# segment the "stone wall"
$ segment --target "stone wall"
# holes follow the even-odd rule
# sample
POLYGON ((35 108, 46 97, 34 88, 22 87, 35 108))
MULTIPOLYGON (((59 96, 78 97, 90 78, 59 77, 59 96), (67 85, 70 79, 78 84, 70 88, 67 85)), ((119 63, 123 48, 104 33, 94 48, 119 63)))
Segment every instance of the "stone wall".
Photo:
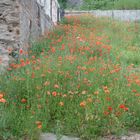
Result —
POLYGON ((51 29, 52 29, 59 19, 60 18, 59 9, 60 8, 58 3, 57 0, 0 0, 0 72, 2 68, 8 65, 9 60, 12 60, 13 57, 16 58, 18 57, 18 50, 21 48, 27 50, 26 46, 29 46, 26 44, 29 44, 34 41, 42 35, 43 35, 51 29))
POLYGON ((20 24, 19 19, 19 6, 17 1, 15 0, 0 0, 0 70, 4 68, 3 67, 7 66, 8 63, 11 58, 12 60, 12 57, 9 57, 9 55, 11 52, 13 50, 19 47, 19 36, 20 32, 19 25, 20 24))
POLYGON ((54 7, 57 7, 57 3, 58 4, 56 0, 52 0, 52 20, 56 26, 58 19, 59 21, 58 17, 59 18, 57 14, 55 13, 58 13, 59 7, 58 9, 54 7))
POLYGON ((134 21, 139 20, 140 22, 140 10, 102 10, 104 11, 100 10, 95 10, 91 11, 92 14, 99 17, 103 16, 110 17, 114 19, 116 19, 126 21, 134 21))
POLYGON ((28 43, 33 41, 45 32, 45 31, 53 26, 53 22, 50 20, 49 16, 46 15, 44 9, 42 5, 36 1, 34 0, 21 0, 20 3, 20 27, 21 31, 20 36, 20 40, 21 46, 25 47, 28 43))
POLYGON ((94 16, 101 17, 108 17, 119 20, 126 21, 140 21, 140 10, 99 10, 83 11, 67 10, 65 12, 65 16, 74 15, 89 14, 93 14, 94 16))

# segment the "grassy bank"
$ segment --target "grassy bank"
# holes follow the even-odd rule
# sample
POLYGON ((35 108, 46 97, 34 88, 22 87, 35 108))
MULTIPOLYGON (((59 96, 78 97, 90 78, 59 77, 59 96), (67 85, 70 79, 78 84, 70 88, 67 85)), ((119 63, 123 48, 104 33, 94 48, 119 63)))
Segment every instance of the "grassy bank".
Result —
POLYGON ((94 10, 98 9, 107 10, 111 9, 122 10, 126 9, 129 10, 133 10, 140 9, 140 0, 112 0, 114 1, 110 0, 84 0, 83 4, 81 8, 83 10, 94 10))
MULTIPOLYGON (((88 15, 83 16, 75 17, 67 17, 62 24, 58 26, 54 32, 49 33, 47 37, 34 45, 30 52, 30 58, 21 59, 19 64, 12 64, 6 73, 0 77, 0 139, 4 139, 13 138, 13 140, 23 138, 29 140, 37 138, 41 132, 52 132, 58 135, 62 134, 76 136, 84 140, 91 140, 96 138, 99 136, 114 134, 118 135, 127 133, 128 130, 139 131, 140 125, 140 61, 139 57, 140 51, 140 23, 124 23, 104 18, 95 18, 88 15)), ((22 56, 25 52, 20 52, 22 56)))

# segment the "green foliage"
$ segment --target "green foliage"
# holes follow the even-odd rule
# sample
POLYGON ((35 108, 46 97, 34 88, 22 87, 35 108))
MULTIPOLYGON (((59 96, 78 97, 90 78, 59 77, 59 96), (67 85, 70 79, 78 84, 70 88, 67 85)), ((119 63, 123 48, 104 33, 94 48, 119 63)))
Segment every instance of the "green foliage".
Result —
POLYGON ((116 0, 84 0, 84 3, 82 8, 85 9, 91 10, 100 9, 105 9, 109 7, 112 7, 114 3, 116 0))
POLYGON ((140 9, 140 0, 118 0, 114 5, 114 9, 129 9, 127 10, 131 9, 129 10, 134 9, 140 9))
POLYGON ((60 7, 65 9, 66 8, 67 0, 58 0, 58 1, 60 5, 60 7))
POLYGON ((83 3, 82 9, 86 10, 90 10, 103 9, 101 10, 110 9, 140 9, 140 0, 84 0, 84 5, 83 3))

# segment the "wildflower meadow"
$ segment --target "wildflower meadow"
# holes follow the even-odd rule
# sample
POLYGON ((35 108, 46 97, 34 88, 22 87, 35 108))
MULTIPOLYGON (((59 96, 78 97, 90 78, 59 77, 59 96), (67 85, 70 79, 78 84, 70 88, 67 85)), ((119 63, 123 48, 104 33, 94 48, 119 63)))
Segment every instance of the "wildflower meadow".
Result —
POLYGON ((60 24, 55 27, 54 31, 48 33, 46 37, 42 38, 37 42, 33 44, 28 54, 24 50, 20 50, 20 60, 16 63, 11 63, 7 71, 0 76, 0 139, 5 140, 39 140, 39 135, 43 132, 51 132, 60 135, 67 135, 79 137, 82 140, 94 140, 99 137, 103 137, 107 135, 120 135, 127 134, 128 131, 140 131, 140 24, 138 21, 134 22, 127 22, 117 21, 106 18, 99 18, 89 15, 84 15, 80 16, 67 16, 60 24))

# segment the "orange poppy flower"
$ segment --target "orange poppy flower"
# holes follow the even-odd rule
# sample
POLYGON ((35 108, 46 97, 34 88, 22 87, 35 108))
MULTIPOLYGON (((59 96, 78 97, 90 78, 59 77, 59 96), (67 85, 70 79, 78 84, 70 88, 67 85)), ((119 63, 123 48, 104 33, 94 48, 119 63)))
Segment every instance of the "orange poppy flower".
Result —
POLYGON ((0 98, 1 100, 4 96, 1 92, 0 94, 0 98))
POLYGON ((22 47, 19 51, 20 56, 22 53, 23 55, 23 51, 22 47))
POLYGON ((97 95, 99 94, 99 91, 95 91, 94 94, 97 95))
POLYGON ((21 101, 22 103, 26 103, 27 101, 24 97, 21 101))
POLYGON ((83 100, 80 104, 81 107, 85 107, 86 106, 86 102, 84 101, 83 100))
POLYGON ((107 86, 103 86, 103 90, 108 90, 108 87, 107 86))
POLYGON ((112 111, 113 110, 111 106, 109 106, 108 109, 110 111, 112 111))
POLYGON ((124 109, 125 107, 124 103, 123 105, 122 103, 119 107, 119 108, 124 109))
POLYGON ((56 51, 54 47, 51 47, 51 52, 53 53, 57 52, 56 51))
POLYGON ((140 94, 138 93, 136 94, 134 95, 136 96, 140 96, 140 94))
POLYGON ((126 111, 130 110, 126 107, 123 109, 126 111))
POLYGON ((135 89, 133 89, 132 92, 136 93, 138 91, 135 89))
POLYGON ((43 122, 39 121, 34 122, 36 123, 38 129, 41 129, 42 127, 42 123, 43 122))
POLYGON ((0 101, 0 103, 6 103, 6 100, 3 98, 1 98, 0 101))
POLYGON ((59 85, 55 84, 54 87, 55 88, 59 88, 59 85))
POLYGON ((123 111, 128 111, 130 109, 128 108, 123 104, 122 104, 118 107, 125 110, 123 111))
POLYGON ((35 73, 33 72, 31 76, 31 78, 35 78, 35 73))
POLYGON ((108 94, 111 92, 108 90, 104 90, 105 93, 108 94))
POLYGON ((53 97, 54 96, 57 96, 57 92, 53 91, 55 92, 52 92, 53 97))
POLYGON ((43 124, 41 123, 43 122, 39 121, 34 122, 37 124, 35 125, 38 125, 43 124))
POLYGON ((110 114, 109 113, 108 111, 104 111, 104 115, 106 116, 110 114))
POLYGON ((36 128, 41 129, 42 128, 42 124, 36 126, 38 127, 36 128))

